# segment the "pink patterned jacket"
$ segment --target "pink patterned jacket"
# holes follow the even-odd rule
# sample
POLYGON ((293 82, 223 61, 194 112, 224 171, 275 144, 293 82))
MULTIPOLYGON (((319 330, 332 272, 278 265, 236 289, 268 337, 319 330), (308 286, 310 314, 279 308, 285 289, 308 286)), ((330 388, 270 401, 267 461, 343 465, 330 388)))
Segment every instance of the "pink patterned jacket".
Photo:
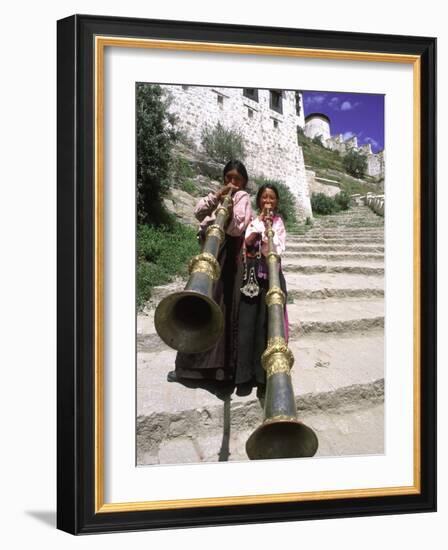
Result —
MULTIPOLYGON (((234 193, 233 198, 233 214, 226 228, 226 233, 232 236, 239 236, 243 234, 252 217, 252 212, 250 198, 247 192, 243 190, 239 190, 234 193)), ((220 201, 215 193, 211 193, 200 199, 194 211, 194 215, 200 223, 200 227, 204 228, 211 224, 216 218, 214 212, 219 205, 220 201)))

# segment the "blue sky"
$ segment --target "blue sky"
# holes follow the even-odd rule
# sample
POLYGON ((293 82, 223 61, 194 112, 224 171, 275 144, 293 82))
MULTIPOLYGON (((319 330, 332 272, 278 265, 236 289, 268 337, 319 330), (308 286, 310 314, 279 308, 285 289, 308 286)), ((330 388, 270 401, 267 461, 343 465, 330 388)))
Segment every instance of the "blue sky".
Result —
POLYGON ((304 112, 306 116, 314 112, 319 112, 328 116, 331 122, 330 129, 332 135, 341 134, 346 138, 356 135, 358 140, 358 145, 371 143, 373 153, 384 149, 384 95, 374 94, 363 94, 317 91, 303 91, 304 112))

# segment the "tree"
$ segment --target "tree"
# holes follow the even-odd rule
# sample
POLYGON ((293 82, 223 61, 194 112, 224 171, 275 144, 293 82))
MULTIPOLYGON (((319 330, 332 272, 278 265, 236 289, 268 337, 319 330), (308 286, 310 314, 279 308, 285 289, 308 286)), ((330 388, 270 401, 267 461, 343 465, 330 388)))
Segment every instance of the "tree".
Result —
POLYGON ((323 139, 321 134, 320 134, 313 136, 312 143, 314 143, 315 144, 323 147, 323 139))
POLYGON ((203 147, 208 155, 217 162, 224 164, 233 159, 244 160, 246 153, 245 141, 242 135, 238 130, 225 128, 219 121, 215 127, 210 127, 206 125, 203 130, 201 138, 203 147))
POLYGON ((343 158, 343 165, 346 171, 350 174, 355 177, 361 177, 365 174, 367 167, 367 160, 366 156, 362 154, 355 150, 350 150, 343 158))
POLYGON ((174 117, 168 113, 168 100, 163 97, 163 92, 160 86, 138 83, 136 89, 137 159, 137 217, 139 223, 147 223, 155 226, 169 223, 169 215, 165 209, 162 200, 169 188, 169 180, 172 161, 172 148, 177 138, 176 132, 174 128, 174 117))

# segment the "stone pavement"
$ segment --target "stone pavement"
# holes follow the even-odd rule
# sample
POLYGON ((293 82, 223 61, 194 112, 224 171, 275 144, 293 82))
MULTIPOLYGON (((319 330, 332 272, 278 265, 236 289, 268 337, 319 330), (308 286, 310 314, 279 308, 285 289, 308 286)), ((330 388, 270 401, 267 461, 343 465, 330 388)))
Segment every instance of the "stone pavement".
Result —
MULTIPOLYGON (((357 206, 345 212, 316 219, 312 228, 304 235, 288 235, 288 249, 282 260, 288 289, 288 312, 290 327, 290 347, 295 357, 292 379, 296 397, 299 418, 315 430, 319 440, 318 456, 383 454, 384 438, 383 402, 384 398, 384 235, 383 219, 364 206, 357 206)), ((141 465, 236 460, 246 460, 245 441, 262 420, 262 404, 253 393, 244 397, 234 395, 221 399, 204 390, 187 388, 179 384, 166 382, 166 374, 174 368, 175 353, 160 340, 154 329, 153 317, 156 304, 165 295, 184 286, 184 281, 179 280, 155 290, 151 304, 137 319, 137 462, 141 465)))

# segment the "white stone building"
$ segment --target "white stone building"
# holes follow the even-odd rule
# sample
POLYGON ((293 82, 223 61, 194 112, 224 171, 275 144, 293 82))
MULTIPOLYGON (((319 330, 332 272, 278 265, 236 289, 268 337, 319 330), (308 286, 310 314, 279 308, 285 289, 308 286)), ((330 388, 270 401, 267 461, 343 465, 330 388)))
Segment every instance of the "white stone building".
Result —
POLYGON ((306 177, 304 160, 302 150, 298 144, 297 135, 298 127, 303 129, 305 125, 301 92, 247 88, 206 87, 177 85, 162 85, 171 96, 170 111, 178 117, 177 125, 190 137, 198 149, 202 150, 202 134, 205 127, 214 128, 219 121, 225 128, 238 130, 245 139, 247 152, 244 161, 250 177, 263 177, 283 182, 290 188, 297 200, 297 210, 300 218, 312 217, 309 188, 306 177))

